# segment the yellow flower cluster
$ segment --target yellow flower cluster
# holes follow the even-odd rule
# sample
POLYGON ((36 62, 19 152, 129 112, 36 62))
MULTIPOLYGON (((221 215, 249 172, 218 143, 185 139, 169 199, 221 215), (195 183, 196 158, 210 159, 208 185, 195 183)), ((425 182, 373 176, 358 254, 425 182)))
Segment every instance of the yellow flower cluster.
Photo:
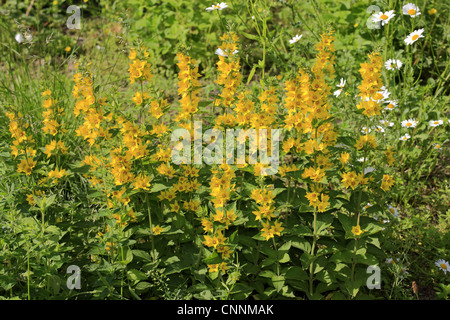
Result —
POLYGON ((361 100, 357 106, 358 109, 364 109, 363 113, 368 117, 381 114, 382 107, 379 101, 384 97, 380 92, 383 85, 381 77, 383 62, 382 57, 377 53, 373 53, 368 55, 370 61, 360 64, 361 66, 359 71, 363 79, 361 85, 358 86, 360 93, 361 100))
POLYGON ((352 172, 344 172, 342 175, 342 182, 345 187, 346 188, 350 187, 354 190, 359 184, 365 184, 368 182, 368 178, 364 178, 363 172, 359 174, 354 171, 350 171, 352 172))
MULTIPOLYGON (((63 108, 57 106, 57 101, 51 98, 51 90, 47 90, 42 93, 43 96, 48 96, 48 98, 43 102, 43 106, 44 110, 43 115, 44 119, 43 120, 44 127, 42 129, 44 133, 50 134, 54 137, 58 132, 58 128, 62 125, 58 122, 58 118, 60 118, 63 112, 63 108)), ((61 132, 64 133, 64 131, 61 132)))
POLYGON ((327 195, 322 193, 321 195, 319 192, 307 192, 306 197, 307 198, 309 202, 309 206, 316 208, 318 212, 322 212, 326 211, 326 210, 330 204, 328 200, 331 198, 327 195))
POLYGON ((180 70, 178 74, 178 93, 180 97, 179 101, 182 109, 177 118, 177 121, 180 122, 183 120, 190 120, 192 115, 198 111, 198 105, 200 98, 199 96, 200 92, 200 83, 198 79, 200 75, 198 72, 198 66, 196 66, 197 62, 189 56, 184 54, 180 52, 177 55, 178 62, 177 64, 180 70))
MULTIPOLYGON (((216 170, 212 170, 213 175, 211 179, 210 186, 212 199, 211 201, 216 209, 214 214, 211 216, 204 216, 201 221, 205 234, 203 244, 208 247, 213 247, 222 257, 222 259, 229 259, 233 252, 227 242, 228 238, 224 234, 225 230, 238 218, 234 210, 235 209, 224 209, 227 203, 230 199, 230 193, 235 190, 232 181, 235 176, 234 172, 229 164, 221 164, 216 170)), ((228 263, 223 261, 221 271, 224 272, 228 269, 227 265, 228 263)), ((210 272, 218 271, 215 266, 210 265, 210 272)))
POLYGON ((276 235, 280 236, 282 231, 284 230, 281 223, 277 220, 272 224, 269 222, 276 217, 274 213, 275 209, 273 206, 275 197, 272 190, 263 188, 265 189, 257 189, 253 190, 250 196, 257 204, 257 210, 253 212, 256 221, 260 221, 263 227, 260 231, 261 231, 261 236, 268 240, 272 238, 276 235))
POLYGON ((383 177, 381 185, 381 189, 385 191, 391 190, 390 189, 394 183, 395 182, 393 177, 389 175, 383 175, 383 177))
POLYGON ((109 139, 111 135, 104 122, 110 120, 110 117, 105 117, 102 107, 105 103, 107 99, 96 99, 94 92, 92 76, 89 71, 89 66, 87 66, 85 70, 77 73, 74 77, 75 84, 72 92, 74 97, 77 101, 73 112, 77 118, 82 112, 84 120, 83 124, 79 126, 76 132, 77 136, 83 137, 83 139, 88 141, 90 146, 94 145, 98 137, 109 139))
POLYGON ((235 93, 237 88, 241 82, 242 76, 240 72, 239 56, 235 53, 237 49, 237 42, 239 39, 236 34, 231 32, 226 34, 225 34, 220 38, 223 42, 219 48, 223 54, 219 55, 219 60, 217 63, 217 69, 219 73, 216 83, 223 87, 221 94, 219 93, 220 99, 216 99, 215 104, 217 106, 221 104, 226 108, 231 107, 235 97, 235 93))
POLYGON ((14 110, 11 110, 14 112, 7 112, 6 114, 10 121, 9 124, 9 130, 13 139, 11 147, 11 154, 16 158, 20 155, 24 155, 24 158, 20 159, 20 162, 17 167, 17 171, 20 173, 24 173, 29 176, 38 162, 33 159, 36 154, 36 150, 34 148, 34 144, 35 142, 32 136, 27 134, 26 130, 27 130, 29 126, 21 113, 14 110))
POLYGON ((129 64, 129 70, 128 68, 130 82, 131 84, 135 82, 151 81, 153 76, 151 72, 151 65, 148 61, 149 53, 144 45, 137 49, 131 49, 129 55, 129 59, 133 62, 129 64))
POLYGON ((361 135, 357 141, 355 145, 356 149, 359 150, 363 149, 367 144, 370 148, 375 148, 378 146, 376 140, 375 136, 368 134, 366 135, 361 135))

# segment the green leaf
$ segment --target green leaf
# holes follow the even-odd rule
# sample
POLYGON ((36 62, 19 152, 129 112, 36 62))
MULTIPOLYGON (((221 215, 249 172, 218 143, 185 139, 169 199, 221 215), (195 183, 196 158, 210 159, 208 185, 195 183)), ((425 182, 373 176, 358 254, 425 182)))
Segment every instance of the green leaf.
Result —
POLYGON ((209 264, 217 264, 222 262, 222 258, 220 257, 216 251, 215 251, 207 257, 203 259, 204 263, 209 264))
POLYGON ((282 275, 274 275, 271 280, 274 287, 277 291, 278 292, 280 292, 284 285, 285 281, 285 277, 282 275))
POLYGON ((132 250, 133 255, 136 257, 148 262, 152 261, 151 255, 146 252, 147 251, 139 250, 132 250))
POLYGON ((275 273, 271 270, 265 270, 261 271, 258 275, 260 277, 267 278, 271 278, 275 276, 275 273))
POLYGON ((299 280, 301 281, 306 280, 309 278, 307 273, 301 268, 297 266, 291 266, 293 267, 289 267, 285 274, 285 278, 291 280, 299 280))
POLYGON ((250 83, 256 71, 256 67, 258 66, 254 65, 250 72, 250 73, 247 80, 247 86, 250 83))
POLYGON ((259 41, 259 37, 257 35, 253 35, 245 32, 243 31, 239 32, 247 38, 251 40, 259 41))
POLYGON ((147 282, 142 281, 140 282, 136 285, 135 289, 141 293, 151 288, 152 286, 151 284, 147 282))
POLYGON ((148 278, 145 273, 136 269, 130 269, 132 270, 128 270, 127 274, 127 278, 132 281, 136 281, 147 280, 148 278))
POLYGON ((170 187, 160 183, 155 183, 157 184, 153 184, 151 188, 150 193, 153 193, 161 191, 166 189, 170 187))

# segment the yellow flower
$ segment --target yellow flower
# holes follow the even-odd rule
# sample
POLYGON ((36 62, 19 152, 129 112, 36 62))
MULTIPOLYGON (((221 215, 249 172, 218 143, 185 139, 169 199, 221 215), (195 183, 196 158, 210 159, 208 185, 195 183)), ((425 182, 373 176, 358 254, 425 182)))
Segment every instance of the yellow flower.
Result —
POLYGON ((284 226, 283 228, 281 222, 275 221, 273 226, 271 227, 270 231, 275 235, 276 235, 280 236, 282 231, 284 230, 284 226))
POLYGON ((218 272, 219 264, 209 264, 207 265, 209 269, 210 274, 211 273, 216 272, 218 272))
POLYGON ((393 177, 392 177, 388 175, 383 175, 383 177, 381 187, 382 190, 386 191, 390 190, 391 186, 393 185, 395 181, 394 181, 393 177))
POLYGON ((358 226, 353 226, 352 229, 352 233, 356 236, 358 236, 362 234, 364 232, 361 229, 360 225, 356 225, 358 226))
POLYGON ((429 10, 428 13, 428 14, 433 15, 437 13, 437 10, 434 8, 433 8, 429 10))
POLYGON ((34 160, 29 158, 30 159, 22 159, 20 163, 18 164, 17 171, 25 173, 26 175, 30 175, 37 162, 37 161, 34 160))
POLYGON ((35 202, 33 194, 28 194, 27 197, 27 199, 26 199, 28 203, 32 206, 36 205, 35 204, 35 202))
POLYGON ((71 47, 69 46, 65 48, 66 53, 67 52, 71 51, 71 47))
POLYGON ((345 152, 341 154, 339 160, 341 162, 342 166, 343 168, 345 164, 349 161, 350 155, 349 153, 345 152))
POLYGON ((153 226, 152 231, 153 231, 155 235, 159 235, 163 230, 164 232, 164 229, 158 225, 154 227, 153 226))
POLYGON ((58 179, 63 177, 63 176, 67 175, 66 170, 64 169, 60 169, 56 168, 55 170, 51 170, 48 174, 48 178, 50 179, 53 178, 57 181, 58 179))

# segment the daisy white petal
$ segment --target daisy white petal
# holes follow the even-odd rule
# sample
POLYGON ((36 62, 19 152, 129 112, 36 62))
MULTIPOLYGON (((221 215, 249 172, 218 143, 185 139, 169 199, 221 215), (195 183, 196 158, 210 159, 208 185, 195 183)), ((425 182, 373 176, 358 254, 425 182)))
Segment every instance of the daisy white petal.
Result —
POLYGON ((411 138, 412 137, 408 134, 406 134, 400 138, 399 139, 399 140, 404 141, 405 141, 411 138))
POLYGON ((441 269, 444 273, 445 274, 447 274, 448 271, 450 271, 450 266, 449 262, 446 261, 442 259, 438 259, 435 263, 435 265, 441 269))
POLYGON ((436 127, 443 124, 443 120, 431 120, 430 122, 429 120, 429 125, 433 127, 436 127))
POLYGON ((406 39, 404 41, 407 45, 411 45, 412 44, 420 38, 424 38, 423 34, 424 30, 423 28, 414 31, 408 35, 406 39))
POLYGON ((18 32, 15 36, 15 40, 19 43, 22 43, 24 40, 23 35, 19 33, 18 32))
POLYGON ((375 22, 381 22, 382 26, 386 25, 389 21, 390 20, 395 16, 394 11, 395 10, 392 10, 384 12, 379 12, 372 15, 372 21, 375 22))
POLYGON ((290 44, 293 44, 297 42, 301 39, 302 35, 297 35, 290 40, 289 41, 290 44))
POLYGON ((217 4, 210 7, 206 8, 207 11, 220 10, 222 10, 228 7, 229 6, 225 3, 223 2, 221 3, 217 3, 217 4))
POLYGON ((401 124, 402 127, 409 128, 413 128, 417 126, 418 122, 417 120, 413 119, 409 119, 407 120, 403 120, 401 124))
POLYGON ((413 18, 414 18, 421 14, 419 7, 412 3, 407 3, 409 4, 404 5, 402 9, 403 16, 404 15, 408 15, 413 18))
POLYGON ((390 59, 385 62, 385 68, 388 70, 392 70, 396 69, 399 70, 403 64, 400 60, 392 59, 390 59))

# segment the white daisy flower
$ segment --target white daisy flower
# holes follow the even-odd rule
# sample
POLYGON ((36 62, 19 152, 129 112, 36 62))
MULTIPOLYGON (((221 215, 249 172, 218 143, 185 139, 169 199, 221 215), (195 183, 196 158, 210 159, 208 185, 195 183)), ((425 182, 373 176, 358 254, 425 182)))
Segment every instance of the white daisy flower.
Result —
POLYGON ((389 104, 383 109, 388 110, 393 110, 398 104, 398 102, 394 100, 388 100, 390 101, 385 101, 389 104))
POLYGON ((414 18, 421 14, 419 7, 412 3, 407 3, 409 4, 404 5, 402 9, 403 16, 404 15, 408 15, 413 18, 414 18))
POLYGON ((404 120, 401 122, 401 126, 404 127, 409 128, 413 127, 412 128, 416 127, 416 126, 418 123, 418 121, 414 119, 407 119, 409 120, 404 120))
POLYGON ((390 59, 385 62, 385 68, 388 70, 392 70, 396 69, 399 70, 403 64, 400 60, 392 59, 390 59))
POLYGON ((391 214, 396 218, 398 218, 399 215, 398 210, 391 205, 388 205, 388 209, 391 214))
POLYGON ((387 99, 391 93, 385 88, 385 86, 383 86, 382 88, 381 86, 381 91, 379 91, 377 92, 383 95, 383 98, 380 100, 377 101, 383 101, 387 99))
POLYGON ((434 149, 439 149, 437 150, 441 149, 441 145, 436 143, 434 143, 433 146, 434 149))
POLYGON ((337 97, 341 94, 342 90, 343 89, 341 89, 334 91, 333 94, 336 98, 337 97))
POLYGON ((390 19, 391 19, 395 16, 394 11, 395 10, 392 10, 384 12, 379 12, 372 15, 372 21, 376 23, 377 22, 381 22, 382 27, 383 26, 388 23, 390 19))
POLYGON ((386 120, 380 120, 380 124, 387 126, 392 127, 394 126, 394 122, 390 122, 386 120))
POLYGON ((450 271, 450 264, 446 261, 442 259, 440 259, 435 262, 435 265, 441 269, 444 273, 445 274, 447 274, 448 271, 450 271))
MULTIPOLYGON (((228 54, 224 52, 221 48, 219 48, 215 51, 215 55, 216 54, 220 56, 227 57, 228 55, 228 54)), ((239 50, 235 50, 230 54, 234 54, 233 55, 239 52, 237 51, 239 50)))
POLYGON ((357 159, 358 162, 362 162, 367 161, 367 158, 362 157, 362 158, 357 159))
POLYGON ((346 79, 345 81, 342 77, 340 80, 340 84, 336 85, 338 87, 342 89, 345 85, 346 83, 346 79))
POLYGON ((373 129, 377 132, 379 132, 384 133, 385 132, 384 128, 380 126, 377 126, 373 129))
POLYGON ((372 206, 374 206, 368 202, 366 206, 363 207, 363 210, 365 210, 371 207, 372 206))
POLYGON ((371 172, 375 171, 375 168, 373 167, 368 167, 364 169, 364 173, 363 173, 364 175, 371 172))
POLYGON ((436 127, 443 124, 443 120, 431 120, 430 122, 429 120, 429 125, 433 127, 436 127))
POLYGON ((399 140, 405 141, 409 139, 410 138, 412 137, 408 134, 405 134, 405 135, 399 138, 399 140))
POLYGON ((15 35, 15 39, 18 43, 22 43, 24 40, 24 38, 22 34, 18 33, 15 35))
POLYGON ((217 3, 217 4, 207 8, 205 9, 208 11, 218 10, 222 10, 228 7, 228 5, 226 3, 222 2, 221 3, 217 3))
POLYGON ((290 44, 293 44, 297 42, 301 39, 302 35, 297 35, 295 36, 290 40, 289 41, 290 44))
POLYGON ((361 133, 366 134, 371 132, 371 128, 363 127, 361 131, 361 133))
POLYGON ((407 267, 404 267, 399 270, 399 274, 398 274, 401 279, 404 279, 408 274, 407 267))
POLYGON ((392 258, 387 258, 385 261, 386 264, 395 264, 395 260, 392 258))
POLYGON ((408 35, 406 39, 404 41, 407 45, 411 45, 412 44, 420 38, 421 38, 425 37, 423 35, 424 30, 423 28, 414 31, 408 35))

